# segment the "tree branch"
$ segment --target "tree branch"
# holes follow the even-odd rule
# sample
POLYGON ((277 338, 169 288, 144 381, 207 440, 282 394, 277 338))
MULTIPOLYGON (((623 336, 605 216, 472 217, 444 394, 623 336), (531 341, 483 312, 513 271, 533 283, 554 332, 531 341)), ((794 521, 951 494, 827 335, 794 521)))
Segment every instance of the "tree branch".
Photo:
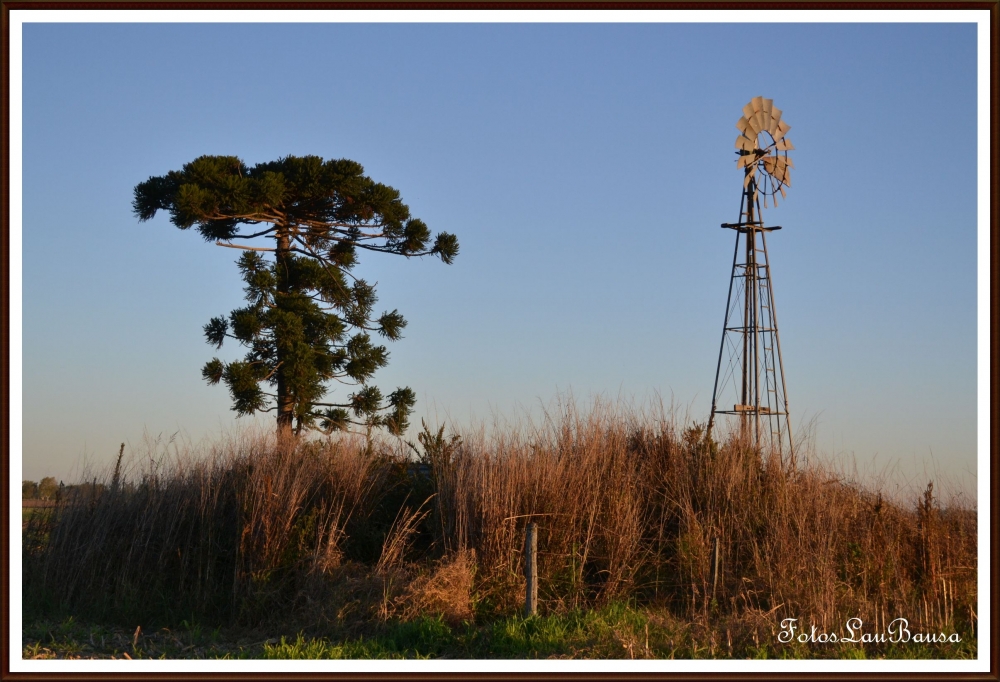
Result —
POLYGON ((215 244, 219 246, 244 250, 264 252, 274 252, 277 250, 274 248, 258 247, 254 247, 239 245, 230 244, 220 241, 216 241, 215 244))
POLYGON ((232 238, 238 238, 249 239, 259 237, 275 231, 277 228, 276 226, 260 232, 248 235, 235 234, 232 238))
POLYGON ((278 370, 283 364, 283 362, 278 362, 275 366, 261 381, 266 381, 270 379, 278 370))
POLYGON ((215 213, 204 216, 204 220, 226 220, 247 221, 255 223, 259 222, 278 223, 282 222, 284 214, 276 209, 272 209, 279 215, 274 216, 267 214, 233 214, 215 213))

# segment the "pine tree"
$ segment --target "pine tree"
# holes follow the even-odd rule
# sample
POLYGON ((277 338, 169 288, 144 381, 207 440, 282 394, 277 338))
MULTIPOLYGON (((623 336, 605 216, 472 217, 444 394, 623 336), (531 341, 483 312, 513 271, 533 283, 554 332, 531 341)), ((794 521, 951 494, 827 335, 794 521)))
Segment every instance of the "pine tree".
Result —
POLYGON ((405 430, 416 398, 410 388, 399 388, 385 397, 370 381, 377 370, 388 363, 387 348, 372 341, 371 331, 388 340, 398 340, 406 322, 396 309, 374 318, 375 287, 352 273, 360 249, 409 257, 433 254, 449 265, 458 253, 457 237, 442 231, 429 246, 431 233, 423 221, 411 217, 397 190, 366 177, 361 165, 353 161, 291 156, 250 167, 233 156, 203 156, 164 176, 151 177, 134 188, 133 210, 140 221, 150 220, 160 209, 169 212, 172 224, 183 230, 195 226, 206 241, 244 250, 237 262, 244 283, 246 305, 204 325, 206 341, 220 349, 227 337, 249 349, 244 359, 226 363, 214 357, 201 370, 209 384, 226 383, 238 415, 275 411, 279 438, 288 438, 308 427, 330 432, 358 425, 370 429, 383 426, 396 435, 405 430), (324 401, 331 380, 352 385, 357 389, 342 402, 324 401), (274 239, 274 247, 248 246, 231 242, 259 238, 274 239))

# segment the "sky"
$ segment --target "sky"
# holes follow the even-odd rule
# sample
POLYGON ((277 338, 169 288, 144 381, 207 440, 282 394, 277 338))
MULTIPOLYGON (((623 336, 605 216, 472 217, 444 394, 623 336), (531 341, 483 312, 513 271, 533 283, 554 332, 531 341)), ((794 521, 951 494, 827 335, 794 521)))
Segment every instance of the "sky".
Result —
POLYGON ((454 264, 364 252, 356 273, 377 284, 380 310, 399 309, 409 323, 374 382, 386 391, 410 385, 418 400, 413 420, 465 429, 499 420, 523 421, 570 394, 584 408, 596 398, 642 405, 661 399, 694 421, 708 417, 730 273, 734 233, 718 226, 738 219, 742 182, 733 147, 742 106, 759 94, 772 99, 792 128, 794 185, 764 220, 784 227, 767 241, 793 429, 810 433, 816 454, 919 485, 942 474, 974 487, 977 474, 977 242, 981 217, 977 212, 977 29, 974 23, 851 24, 591 23, 168 24, 26 23, 23 27, 21 286, 21 386, 21 476, 73 480, 85 466, 111 463, 122 441, 134 448, 148 435, 207 442, 239 424, 224 386, 207 386, 199 370, 210 357, 237 358, 238 346, 217 352, 203 340, 203 324, 243 304, 235 253, 172 226, 164 214, 140 224, 130 209, 133 186, 206 154, 236 155, 250 165, 294 154, 353 159, 375 180, 391 185, 431 230, 456 233, 462 249, 454 264))

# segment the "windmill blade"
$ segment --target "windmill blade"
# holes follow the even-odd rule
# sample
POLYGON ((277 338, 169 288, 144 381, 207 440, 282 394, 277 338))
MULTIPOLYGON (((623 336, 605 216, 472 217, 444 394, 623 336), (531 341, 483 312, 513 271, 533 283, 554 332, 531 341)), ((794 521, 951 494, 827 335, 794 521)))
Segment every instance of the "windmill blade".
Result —
POLYGON ((764 116, 763 112, 756 112, 753 119, 752 119, 757 126, 758 133, 767 129, 766 125, 764 123, 764 116))
POLYGON ((785 191, 784 186, 779 185, 779 190, 783 198, 783 199, 787 199, 787 196, 785 191))
POLYGON ((775 140, 777 141, 783 138, 787 133, 790 129, 789 125, 782 120, 778 125, 776 134, 774 136, 775 140))
POLYGON ((737 161, 737 167, 742 168, 751 164, 755 161, 755 157, 752 153, 747 155, 742 155, 737 161))
POLYGON ((769 111, 763 110, 759 115, 763 124, 762 127, 763 130, 770 130, 771 122, 771 116, 769 111))
POLYGON ((756 97, 752 98, 751 103, 750 103, 752 107, 754 112, 758 112, 762 111, 763 99, 760 95, 756 97))
POLYGON ((748 137, 752 137, 752 133, 748 133, 750 126, 747 117, 741 117, 736 124, 737 129, 742 133, 748 137))
POLYGON ((762 100, 762 110, 770 115, 772 111, 773 105, 773 100, 766 98, 762 100))
POLYGON ((743 184, 744 184, 744 188, 745 190, 748 186, 750 181, 753 176, 753 172, 746 172, 743 184))
POLYGON ((772 196, 774 207, 777 208, 778 206, 777 194, 776 193, 772 195, 772 196))
POLYGON ((743 135, 741 135, 736 138, 735 147, 742 150, 749 152, 753 151, 755 147, 755 142, 743 135))
POLYGON ((752 118, 755 112, 751 100, 751 102, 744 106, 742 110, 745 118, 749 120, 752 118))
POLYGON ((771 125, 768 129, 768 131, 773 137, 776 133, 781 119, 782 111, 773 106, 771 112, 771 125))
POLYGON ((775 167, 780 170, 788 168, 794 168, 794 164, 791 158, 784 156, 775 156, 775 167))
POLYGON ((786 138, 781 138, 783 139, 778 140, 776 144, 777 149, 783 151, 790 151, 795 149, 792 143, 786 138))

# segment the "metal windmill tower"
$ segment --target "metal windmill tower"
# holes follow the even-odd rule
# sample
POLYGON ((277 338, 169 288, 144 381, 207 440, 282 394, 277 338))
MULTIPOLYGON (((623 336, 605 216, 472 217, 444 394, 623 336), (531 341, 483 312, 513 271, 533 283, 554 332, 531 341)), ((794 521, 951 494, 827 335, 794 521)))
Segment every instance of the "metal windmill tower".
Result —
POLYGON ((729 415, 726 419, 737 419, 741 434, 760 447, 771 449, 794 463, 793 444, 772 284, 765 235, 782 227, 764 225, 760 203, 767 209, 769 197, 776 208, 778 194, 785 198, 793 164, 787 153, 794 148, 786 136, 790 126, 781 119, 782 112, 773 106, 772 100, 756 96, 743 109, 743 115, 736 124, 741 134, 736 140, 737 164, 744 172, 739 221, 735 223, 723 223, 721 227, 737 231, 732 271, 708 428, 710 434, 717 415, 729 415))

